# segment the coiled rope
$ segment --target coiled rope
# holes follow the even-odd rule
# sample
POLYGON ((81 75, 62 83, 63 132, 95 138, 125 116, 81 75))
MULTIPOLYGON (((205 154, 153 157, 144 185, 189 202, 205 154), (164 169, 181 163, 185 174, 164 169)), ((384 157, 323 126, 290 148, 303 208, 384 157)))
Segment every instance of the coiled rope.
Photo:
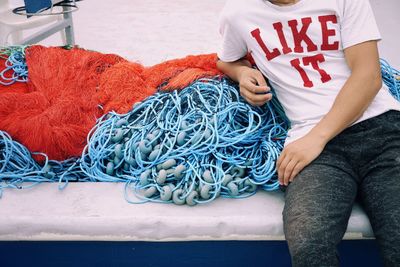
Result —
POLYGON ((122 115, 111 113, 100 119, 98 124, 89 135, 88 144, 84 150, 81 162, 82 170, 92 181, 117 182, 126 182, 125 196, 128 202, 134 203, 157 202, 194 205, 200 203, 207 203, 219 196, 234 198, 246 197, 255 194, 258 184, 266 190, 276 190, 279 186, 275 172, 275 162, 283 146, 288 125, 284 113, 275 99, 260 108, 247 105, 239 94, 237 86, 225 79, 202 79, 179 92, 167 93, 158 92, 141 103, 137 103, 128 114, 122 115), (139 201, 129 200, 128 193, 132 191, 139 201))
POLYGON ((0 73, 0 85, 10 85, 16 82, 27 82, 28 78, 28 70, 25 59, 25 50, 27 46, 13 46, 9 47, 0 49, 0 58, 5 59, 5 68, 0 73))
POLYGON ((0 131, 0 198, 4 188, 13 188, 20 189, 29 188, 39 183, 46 182, 60 182, 59 187, 62 190, 66 184, 62 186, 61 182, 78 181, 82 175, 76 158, 61 162, 49 160, 45 154, 41 153, 32 153, 25 147, 11 138, 6 132, 0 131), (32 157, 32 155, 40 155, 45 158, 45 162, 43 166, 40 166, 32 157))
POLYGON ((395 69, 396 68, 391 67, 387 61, 383 59, 380 59, 381 67, 381 72, 383 81, 389 88, 389 90, 392 95, 396 100, 400 101, 400 71, 395 69))

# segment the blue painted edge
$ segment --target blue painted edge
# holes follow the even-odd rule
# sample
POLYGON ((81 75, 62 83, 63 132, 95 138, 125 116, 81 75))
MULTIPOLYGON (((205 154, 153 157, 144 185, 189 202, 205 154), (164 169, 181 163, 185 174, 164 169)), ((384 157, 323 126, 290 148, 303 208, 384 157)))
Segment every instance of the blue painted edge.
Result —
MULTIPOLYGON (((85 241, 0 241, 1 266, 9 267, 30 266, 51 267, 78 266, 93 266, 100 267, 105 266, 109 267, 118 266, 163 267, 178 267, 182 266, 199 267, 232 267, 291 266, 287 244, 283 241, 201 241, 179 242, 131 242, 85 241)), ((339 246, 339 253, 341 257, 341 266, 348 267, 352 266, 377 267, 381 265, 375 240, 344 240, 339 246)))
POLYGON ((52 4, 51 0, 24 0, 26 11, 28 13, 37 13, 37 12, 46 8, 50 8, 52 4))

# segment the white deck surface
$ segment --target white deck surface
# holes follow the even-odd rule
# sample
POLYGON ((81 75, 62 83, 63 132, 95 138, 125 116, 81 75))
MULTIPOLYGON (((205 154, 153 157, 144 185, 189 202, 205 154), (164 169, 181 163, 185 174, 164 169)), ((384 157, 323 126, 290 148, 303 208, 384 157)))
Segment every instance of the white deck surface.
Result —
MULTIPOLYGON (((152 241, 224 240, 280 240, 284 238, 282 225, 283 193, 279 192, 265 192, 261 191, 249 198, 243 199, 218 199, 207 205, 198 205, 193 207, 151 203, 141 204, 128 204, 123 197, 123 185, 110 183, 71 183, 62 191, 58 190, 57 184, 42 184, 31 189, 23 190, 6 190, 0 202, 0 240, 102 240, 125 241, 129 240, 152 241)), ((353 211, 346 237, 350 239, 354 238, 371 237, 372 233, 369 223, 363 212, 357 206, 353 211)))
MULTIPOLYGON (((69 185, 64 191, 59 191, 56 184, 43 184, 28 190, 6 190, 0 202, 0 240, 156 240, 160 241, 179 240, 258 240, 283 239, 281 212, 283 207, 283 194, 278 192, 274 193, 260 192, 251 198, 239 200, 219 199, 210 204, 192 207, 158 204, 146 204, 138 205, 128 204, 123 197, 123 184, 101 184, 81 183, 69 185)), ((160 0, 113 0, 86 0, 79 3, 81 8, 74 16, 77 43, 82 47, 103 52, 115 53, 146 65, 152 65, 165 60, 195 54, 216 52, 219 44, 219 36, 217 24, 219 12, 226 0, 176 0, 172 1, 160 0)), ((400 2, 396 0, 371 0, 384 40, 380 43, 381 55, 399 69, 400 57, 398 52, 400 17, 400 2)), ((370 226, 364 214, 356 207, 350 220, 347 238, 371 237, 372 233, 370 226)), ((42 43, 48 45, 60 45, 60 39, 57 34, 42 43)), ((11 1, 18 4, 19 0, 11 1)))

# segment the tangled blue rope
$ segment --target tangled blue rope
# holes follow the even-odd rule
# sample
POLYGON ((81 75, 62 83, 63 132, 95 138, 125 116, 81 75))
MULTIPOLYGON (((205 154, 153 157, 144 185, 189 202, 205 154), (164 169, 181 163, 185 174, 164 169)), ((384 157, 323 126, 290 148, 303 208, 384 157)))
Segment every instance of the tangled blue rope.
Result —
POLYGON ((60 182, 59 188, 61 189, 66 185, 61 185, 61 182, 78 181, 82 174, 78 165, 76 159, 71 159, 61 162, 49 160, 45 154, 41 153, 31 153, 26 147, 15 141, 5 132, 0 131, 0 198, 4 188, 13 188, 18 189, 29 188, 39 183, 46 182, 60 182), (39 165, 32 157, 32 155, 40 155, 44 157, 44 162, 43 166, 39 165))
POLYGON ((389 90, 392 95, 396 100, 400 101, 400 71, 390 66, 388 62, 383 59, 380 59, 381 67, 381 72, 383 81, 389 88, 389 90))
POLYGON ((25 52, 26 46, 13 46, 6 48, 0 49, 0 57, 6 59, 5 65, 5 69, 0 72, 0 84, 5 85, 10 85, 16 82, 28 82, 28 71, 25 59, 25 52))
POLYGON ((219 196, 235 198, 246 197, 255 194, 258 184, 266 190, 276 190, 279 186, 275 170, 275 162, 283 146, 288 125, 286 117, 275 99, 262 107, 253 107, 245 103, 239 94, 237 86, 225 79, 202 79, 178 93, 158 93, 135 105, 132 111, 123 115, 111 113, 100 119, 96 127, 91 133, 81 161, 82 171, 93 181, 118 182, 126 182, 125 198, 132 203, 157 202, 194 205, 200 203, 207 203, 219 196), (130 200, 128 195, 132 191, 139 201, 130 200))

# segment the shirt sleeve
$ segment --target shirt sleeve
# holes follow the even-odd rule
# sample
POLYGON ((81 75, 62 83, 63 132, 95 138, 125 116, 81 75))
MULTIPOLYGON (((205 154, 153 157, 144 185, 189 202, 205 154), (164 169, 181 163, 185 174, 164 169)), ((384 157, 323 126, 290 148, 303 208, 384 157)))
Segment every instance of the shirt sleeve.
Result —
POLYGON ((238 31, 233 24, 232 17, 234 16, 229 16, 226 11, 222 11, 220 18, 219 30, 222 37, 222 41, 219 49, 217 53, 219 59, 225 62, 232 62, 242 58, 247 54, 247 47, 246 43, 242 37, 238 33, 238 31))
POLYGON ((369 0, 344 0, 343 11, 342 10, 341 34, 343 49, 345 49, 349 47, 366 41, 375 40, 381 40, 381 36, 371 7, 369 0))

